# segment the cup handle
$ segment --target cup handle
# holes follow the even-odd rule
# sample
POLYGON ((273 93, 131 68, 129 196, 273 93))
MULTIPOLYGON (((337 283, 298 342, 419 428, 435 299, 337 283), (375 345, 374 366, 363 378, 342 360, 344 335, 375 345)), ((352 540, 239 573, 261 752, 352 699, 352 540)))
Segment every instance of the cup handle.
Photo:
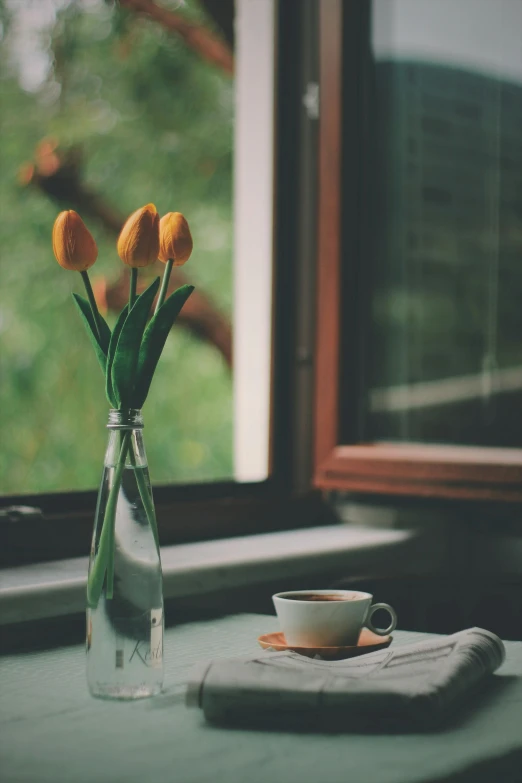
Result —
POLYGON ((365 624, 368 629, 377 635, 382 636, 390 635, 396 627, 397 623, 397 616, 395 610, 389 605, 385 603, 377 603, 372 605, 368 614, 365 624), (383 629, 376 628, 373 624, 371 619, 375 611, 380 609, 384 609, 390 614, 391 620, 390 624, 387 628, 383 629))

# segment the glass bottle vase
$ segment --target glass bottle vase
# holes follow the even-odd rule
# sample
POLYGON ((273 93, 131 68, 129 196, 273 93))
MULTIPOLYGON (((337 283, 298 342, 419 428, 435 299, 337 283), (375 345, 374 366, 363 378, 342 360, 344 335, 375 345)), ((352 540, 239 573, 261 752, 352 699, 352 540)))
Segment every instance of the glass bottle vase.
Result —
POLYGON ((95 518, 89 565, 87 595, 87 679, 90 692, 95 697, 118 699, 135 699, 155 695, 161 691, 163 680, 163 636, 164 632, 162 574, 156 520, 142 432, 143 422, 140 410, 120 411, 110 410, 108 426, 109 436, 95 518))

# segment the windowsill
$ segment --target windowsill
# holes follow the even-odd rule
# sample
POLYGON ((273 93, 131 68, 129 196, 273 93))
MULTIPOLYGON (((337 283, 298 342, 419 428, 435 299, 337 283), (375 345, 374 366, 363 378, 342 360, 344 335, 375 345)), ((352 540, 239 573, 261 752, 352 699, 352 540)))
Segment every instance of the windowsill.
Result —
MULTIPOLYGON (((165 598, 184 598, 220 590, 303 576, 341 568, 346 574, 360 573, 369 568, 385 567, 388 575, 411 573, 413 562, 417 573, 423 573, 439 561, 440 551, 429 534, 411 530, 384 530, 352 525, 327 526, 163 547, 162 556, 165 598)), ((0 624, 5 625, 80 613, 84 609, 88 558, 84 557, 17 567, 0 572, 0 624)))

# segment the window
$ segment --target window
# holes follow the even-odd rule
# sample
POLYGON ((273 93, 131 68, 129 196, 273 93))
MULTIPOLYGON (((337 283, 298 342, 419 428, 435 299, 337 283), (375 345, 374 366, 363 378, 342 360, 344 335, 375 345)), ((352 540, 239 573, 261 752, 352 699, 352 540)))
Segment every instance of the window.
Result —
MULTIPOLYGON (((233 49, 200 3, 173 4, 170 17, 216 41, 223 60, 208 59, 204 43, 201 50, 157 19, 138 14, 131 3, 71 2, 64 0, 6 2, 3 48, 2 213, 4 260, 2 267, 2 436, 0 492, 12 494, 90 489, 98 485, 106 438, 107 405, 102 379, 71 300, 71 289, 83 293, 79 276, 59 270, 51 252, 50 233, 55 216, 61 209, 77 209, 95 235, 100 253, 91 275, 98 300, 112 326, 128 292, 128 273, 116 254, 115 240, 124 218, 142 204, 153 201, 161 214, 176 209, 187 214, 197 249, 186 267, 176 271, 173 283, 194 282, 197 290, 167 344, 144 412, 147 449, 154 481, 158 484, 230 479, 233 474, 232 334, 233 244, 232 199, 234 108, 233 49)), ((163 270, 160 262, 138 276, 143 287, 163 270)))
POLYGON ((522 246, 522 46, 514 30, 522 26, 521 4, 503 1, 497 6, 465 0, 433 3, 394 0, 390 3, 375 1, 372 6, 371 53, 373 62, 372 131, 368 226, 373 228, 367 239, 372 282, 371 313, 373 332, 371 339, 367 425, 371 439, 503 447, 522 447, 522 343, 522 266, 520 262, 522 246))
MULTIPOLYGON (((2 200, 9 209, 4 244, 17 263, 2 266, 3 336, 9 334, 8 349, 3 353, 2 454, 3 505, 24 504, 44 511, 0 530, 8 538, 7 562, 86 553, 105 443, 106 406, 101 382, 80 325, 67 310, 73 279, 58 269, 50 253, 50 226, 62 205, 56 197, 56 172, 74 189, 72 206, 84 216, 100 245, 98 293, 110 309, 125 293, 114 241, 123 215, 144 201, 154 200, 161 212, 180 206, 191 223, 196 249, 184 271, 205 295, 203 318, 173 333, 145 410, 146 440, 163 543, 305 525, 322 514, 321 502, 310 502, 305 467, 301 471, 302 503, 296 515, 293 488, 293 412, 306 410, 294 385, 295 362, 288 362, 287 349, 293 349, 297 294, 286 285, 296 269, 295 214, 301 209, 298 149, 302 125, 318 126, 301 102, 307 64, 305 37, 316 42, 315 3, 274 4, 269 0, 238 0, 235 5, 235 82, 225 59, 213 64, 153 18, 137 15, 131 2, 115 6, 94 0, 72 3, 62 0, 4 4, 4 95, 17 111, 5 112, 2 139, 10 144, 9 165, 3 169, 2 200), (34 58, 26 57, 28 40, 37 41, 34 58), (208 314, 216 328, 209 334, 208 314)), ((165 5, 173 17, 226 42, 233 34, 233 3, 193 2, 165 5)), ((312 230, 314 203, 307 204, 312 230)))
POLYGON ((376 0, 351 6, 336 2, 322 6, 322 88, 319 283, 319 330, 317 366, 316 478, 319 486, 430 496, 508 499, 522 499, 522 317, 519 303, 522 295, 521 239, 522 235, 522 49, 517 31, 522 28, 522 6, 507 0, 494 5, 472 0, 376 0))

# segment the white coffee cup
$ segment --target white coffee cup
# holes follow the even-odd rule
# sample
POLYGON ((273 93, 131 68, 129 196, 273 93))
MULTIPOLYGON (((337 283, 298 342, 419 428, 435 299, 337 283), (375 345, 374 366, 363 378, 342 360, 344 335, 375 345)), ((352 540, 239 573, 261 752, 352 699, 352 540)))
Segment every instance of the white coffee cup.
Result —
POLYGON ((274 604, 281 628, 288 644, 304 647, 332 647, 357 645, 360 633, 364 626, 379 636, 387 636, 396 628, 397 618, 394 608, 384 603, 372 604, 372 595, 364 592, 345 590, 314 590, 287 591, 273 595, 274 604), (391 621, 388 627, 383 629, 377 628, 372 624, 372 615, 379 609, 384 609, 391 615, 391 621))

